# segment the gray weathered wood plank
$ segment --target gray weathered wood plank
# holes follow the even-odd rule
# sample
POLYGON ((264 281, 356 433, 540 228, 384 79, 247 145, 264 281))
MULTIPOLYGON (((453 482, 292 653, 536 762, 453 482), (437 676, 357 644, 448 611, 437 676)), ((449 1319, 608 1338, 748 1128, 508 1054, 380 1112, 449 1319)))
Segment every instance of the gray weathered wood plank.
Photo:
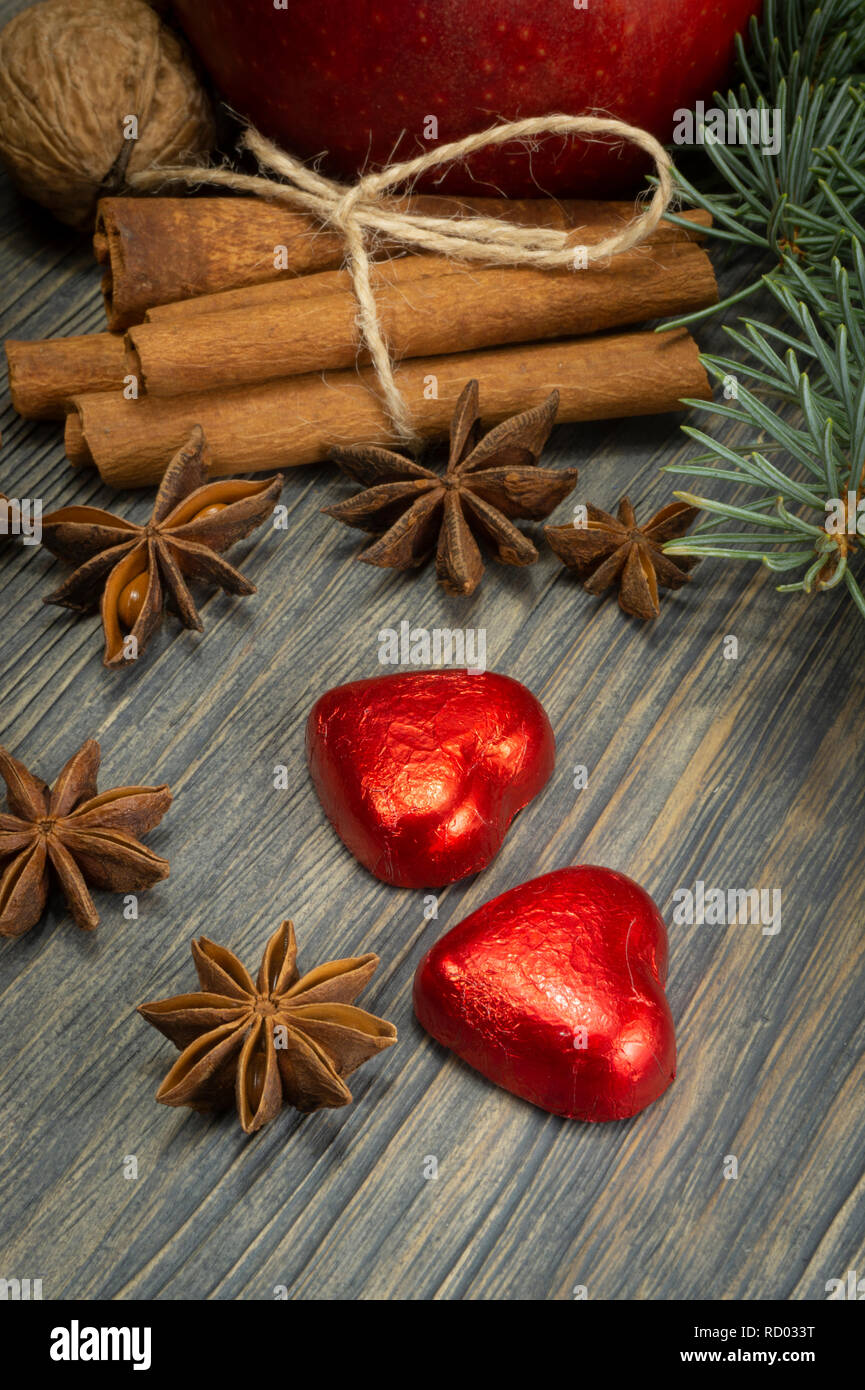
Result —
MULTIPOLYGON (((280 1284, 295 1298, 568 1299, 584 1284, 591 1298, 824 1298, 826 1280, 865 1265, 862 1080, 865 887, 863 881, 862 627, 839 598, 793 600, 775 595, 767 576, 706 563, 649 629, 586 597, 548 553, 528 572, 491 568, 474 599, 450 601, 425 573, 411 579, 356 565, 358 539, 317 510, 348 490, 332 471, 299 469, 287 482, 288 533, 257 532, 233 557, 260 589, 251 600, 205 599, 203 639, 167 624, 140 669, 117 675, 101 668, 98 624, 40 604, 64 568, 42 551, 7 545, 0 553, 0 739, 48 779, 87 735, 103 743, 104 781, 169 781, 176 803, 148 843, 171 858, 171 878, 141 898, 139 921, 123 921, 119 900, 100 894, 101 927, 85 936, 56 904, 39 929, 0 950, 0 1276, 43 1277, 45 1297, 269 1299, 280 1284), (493 1087, 427 1039, 411 1015, 412 970, 435 937, 485 900, 537 873, 580 860, 608 864, 639 879, 670 918, 674 891, 695 883, 781 888, 784 920, 776 937, 753 926, 672 926, 669 993, 679 1036, 680 1076, 660 1102, 629 1123, 592 1127, 554 1119, 493 1087), (441 892, 437 921, 424 920, 422 895, 387 888, 358 868, 327 826, 303 767, 303 723, 312 701, 328 686, 377 672, 377 632, 406 618, 415 626, 485 626, 491 666, 523 680, 544 700, 558 737, 558 767, 546 792, 520 815, 497 861, 482 875, 441 892), (297 925, 303 962, 374 948, 383 962, 362 1003, 398 1023, 400 1044, 355 1076, 353 1107, 302 1119, 288 1112, 255 1138, 244 1139, 235 1122, 157 1107, 152 1098, 174 1050, 134 1014, 138 1002, 193 987, 189 940, 204 931, 256 965, 267 934, 288 914, 297 925), (289 790, 273 790, 276 765, 290 768, 289 790), (589 767, 588 788, 572 789, 576 763, 589 767), (727 1154, 739 1157, 739 1179, 722 1179, 727 1154), (739 659, 723 659, 725 634, 739 639, 739 659), (438 1158, 439 1179, 424 1180, 426 1156, 438 1158), (127 1154, 138 1158, 138 1179, 123 1177, 127 1154)), ((86 248, 2 186, 0 198, 0 318, 3 337, 89 331, 102 325, 97 273, 86 248)), ((577 496, 610 506, 626 488, 640 509, 664 502, 675 484, 656 470, 689 450, 673 418, 557 430, 548 457, 581 467, 577 496)), ((0 489, 57 506, 77 500, 147 515, 150 496, 109 494, 93 473, 73 473, 64 460, 59 428, 17 421, 2 389, 0 489)))

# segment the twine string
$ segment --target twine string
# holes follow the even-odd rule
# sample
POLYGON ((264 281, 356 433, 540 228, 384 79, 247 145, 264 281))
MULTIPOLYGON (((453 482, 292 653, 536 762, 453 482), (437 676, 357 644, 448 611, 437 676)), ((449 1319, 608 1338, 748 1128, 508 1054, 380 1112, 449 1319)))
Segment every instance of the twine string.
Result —
POLYGON ((370 241, 377 236, 410 249, 470 262, 550 269, 578 269, 575 251, 581 251, 579 266, 601 262, 636 247, 656 229, 673 198, 672 162, 661 144, 646 131, 612 118, 558 114, 503 123, 362 176, 351 188, 329 179, 249 128, 241 142, 267 174, 249 175, 233 169, 189 165, 155 168, 132 175, 129 186, 150 189, 171 179, 194 185, 213 185, 287 203, 337 231, 345 241, 347 267, 358 307, 357 321, 360 338, 371 358, 390 420, 400 441, 416 443, 411 412, 396 383, 392 361, 378 315, 370 274, 370 241), (429 216, 382 198, 389 191, 437 167, 462 160, 480 149, 520 140, 530 140, 542 135, 612 136, 638 146, 654 160, 658 183, 645 209, 615 233, 583 248, 576 239, 579 228, 568 231, 518 226, 492 217, 471 215, 462 218, 429 216))

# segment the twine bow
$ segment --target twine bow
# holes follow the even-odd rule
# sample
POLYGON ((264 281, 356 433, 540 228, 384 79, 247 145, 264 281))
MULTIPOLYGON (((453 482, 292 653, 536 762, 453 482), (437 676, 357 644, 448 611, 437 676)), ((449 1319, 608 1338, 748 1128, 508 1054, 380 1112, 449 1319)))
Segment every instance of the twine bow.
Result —
POLYGON ((345 239, 347 264, 358 306, 358 328, 377 374, 388 415, 400 440, 412 444, 415 439, 410 410, 396 384, 392 363, 379 320, 370 277, 369 239, 377 234, 409 248, 466 261, 550 269, 577 269, 576 251, 580 252, 579 266, 602 261, 637 246, 658 226, 673 197, 672 163, 662 145, 646 131, 611 118, 557 114, 503 123, 362 177, 351 187, 330 180, 249 128, 240 143, 254 155, 260 167, 278 178, 244 174, 232 169, 182 165, 141 171, 130 178, 130 186, 147 189, 168 180, 214 185, 288 203, 338 231, 345 239), (408 183, 437 166, 458 161, 483 148, 546 134, 595 136, 612 135, 636 145, 652 157, 658 174, 657 186, 645 210, 615 234, 584 248, 574 241, 576 232, 514 225, 496 218, 474 215, 459 219, 425 215, 382 203, 382 194, 398 185, 408 183))

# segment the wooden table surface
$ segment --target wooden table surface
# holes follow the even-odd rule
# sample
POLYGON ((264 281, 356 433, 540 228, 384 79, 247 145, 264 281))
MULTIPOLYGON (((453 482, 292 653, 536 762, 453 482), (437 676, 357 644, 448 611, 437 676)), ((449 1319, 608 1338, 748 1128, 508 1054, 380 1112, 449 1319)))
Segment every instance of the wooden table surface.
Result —
MULTIPOLYGON (((589 1299, 824 1299, 826 1281, 865 1268, 863 1053, 863 627, 841 594, 811 601, 777 595, 767 574, 707 562, 652 626, 625 619, 614 602, 589 599, 547 550, 532 570, 490 569, 473 599, 449 600, 426 571, 410 578, 355 563, 361 538, 318 512, 349 489, 331 468, 297 469, 287 480, 288 532, 260 531, 231 556, 260 589, 253 599, 204 598, 202 638, 169 621, 138 668, 118 674, 102 668, 99 623, 40 603, 67 568, 40 549, 7 543, 0 554, 0 740, 48 781, 87 736, 103 745, 103 785, 169 782, 175 805, 147 843, 171 859, 171 878, 140 898, 138 921, 124 921, 121 897, 97 894, 102 923, 93 935, 78 931, 57 901, 37 929, 0 947, 0 1278, 42 1278, 44 1298, 297 1299, 574 1299, 583 1285, 589 1299), (579 861, 607 865, 633 875, 657 900, 671 929, 670 1000, 679 1038, 679 1078, 659 1102, 629 1122, 595 1126, 556 1119, 497 1089, 430 1040, 412 1017, 412 972, 431 941, 487 899, 537 874, 579 861), (481 875, 439 892, 437 920, 425 920, 423 895, 382 885, 357 865, 326 823, 303 764, 303 723, 315 697, 330 686, 379 672, 377 633, 406 619, 415 627, 484 626, 490 667, 522 680, 542 699, 558 736, 558 762, 551 784, 517 820, 497 860, 481 875), (354 1076, 354 1105, 304 1118, 287 1111, 256 1137, 244 1137, 233 1114, 215 1118, 159 1106, 152 1097, 176 1053, 134 1013, 137 1003, 195 987, 188 943, 203 932, 257 967, 264 940, 286 915, 296 921, 302 964, 375 949, 383 963, 360 1003, 398 1024, 400 1043, 354 1076), (698 882, 722 887, 780 889, 782 927, 672 925, 673 894, 698 882), (588 767, 588 787, 574 790, 575 765, 588 767), (273 788, 278 766, 288 767, 288 790, 273 788), (726 637, 738 639, 738 658, 724 657, 726 637), (738 1178, 723 1176, 729 1155, 738 1159, 738 1178)), ((99 277, 86 245, 11 194, 0 189, 2 336, 35 337, 101 328, 99 277)), ((610 507, 626 489, 640 511, 664 504, 676 482, 656 470, 690 449, 672 417, 556 429, 547 458, 582 470, 576 498, 610 507)), ((110 494, 93 472, 74 473, 64 459, 60 428, 16 418, 3 385, 0 490, 55 506, 88 502, 145 518, 153 494, 110 494)))

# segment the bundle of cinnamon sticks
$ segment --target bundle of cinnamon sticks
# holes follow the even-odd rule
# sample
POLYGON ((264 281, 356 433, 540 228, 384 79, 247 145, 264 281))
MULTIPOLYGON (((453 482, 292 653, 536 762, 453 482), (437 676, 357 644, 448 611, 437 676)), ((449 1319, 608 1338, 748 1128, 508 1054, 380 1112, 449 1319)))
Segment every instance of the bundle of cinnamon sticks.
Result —
MULTIPOLYGON (((73 464, 95 464, 106 481, 120 488, 152 484, 195 423, 204 426, 217 475, 269 470, 323 459, 334 444, 391 443, 393 436, 359 344, 355 302, 339 238, 303 216, 255 198, 106 198, 101 204, 93 246, 103 267, 108 331, 85 336, 6 344, 12 403, 27 418, 66 418, 66 449, 73 464)), ((610 332, 716 303, 717 289, 710 262, 698 241, 709 220, 697 211, 688 215, 690 229, 666 223, 645 243, 599 267, 560 272, 469 266, 430 256, 395 255, 384 245, 372 277, 379 317, 420 435, 445 434, 457 396, 470 378, 479 379, 483 418, 491 424, 538 403, 556 386, 561 397, 559 420, 569 421, 674 411, 683 396, 707 398, 710 388, 688 333, 610 332)), ((634 216, 630 203, 426 198, 407 200, 415 211, 451 216, 477 212, 530 225, 573 229, 574 244, 591 244, 634 216)))

